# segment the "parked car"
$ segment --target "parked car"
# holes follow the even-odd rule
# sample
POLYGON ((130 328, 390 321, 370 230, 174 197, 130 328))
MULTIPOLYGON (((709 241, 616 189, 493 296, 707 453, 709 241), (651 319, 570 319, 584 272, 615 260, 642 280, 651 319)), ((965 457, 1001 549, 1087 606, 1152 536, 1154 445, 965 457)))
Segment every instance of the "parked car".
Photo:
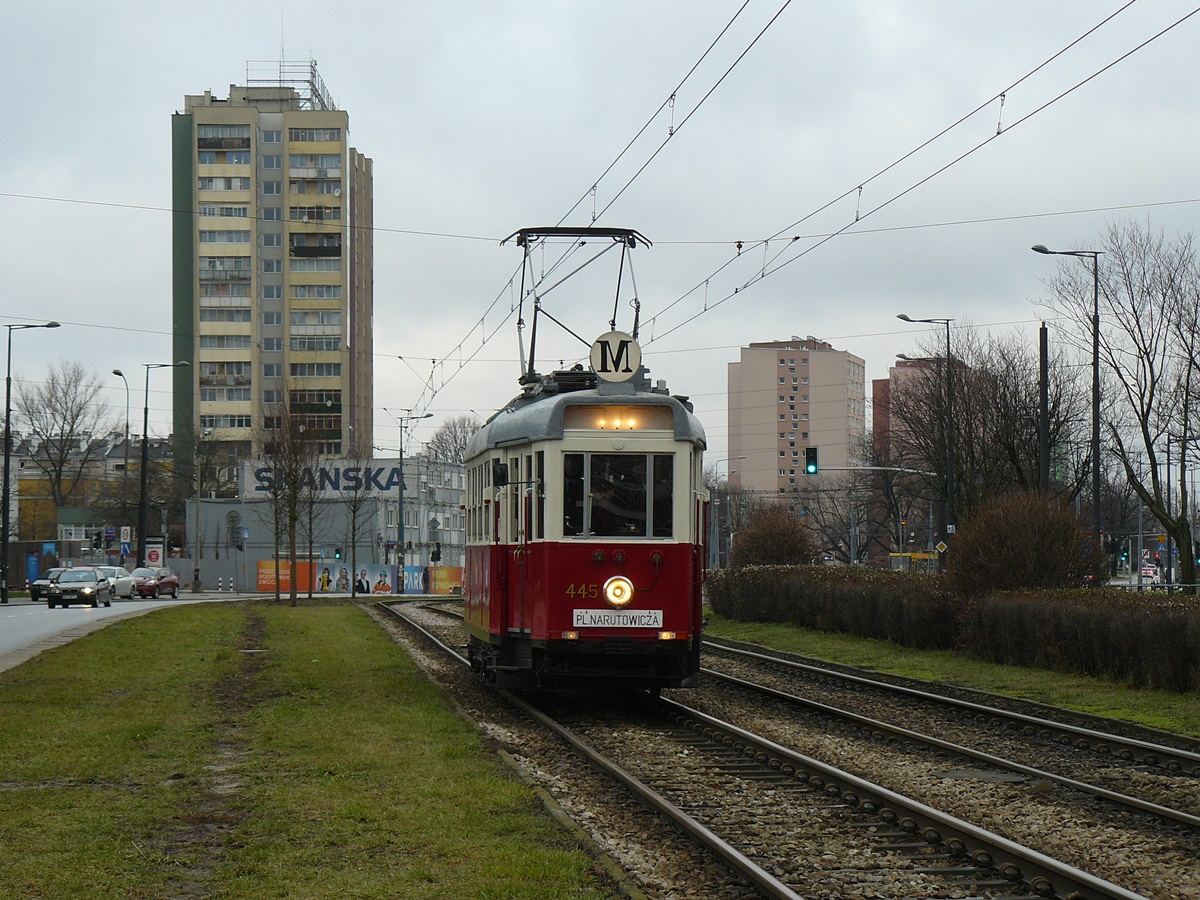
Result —
POLYGON ((134 580, 134 588, 139 597, 146 598, 156 598, 163 595, 168 595, 174 598, 178 598, 179 578, 170 568, 161 568, 139 567, 131 573, 134 580))
POLYGON ((134 591, 134 580, 130 572, 124 566, 99 566, 98 568, 106 575, 112 584, 113 596, 117 598, 132 599, 134 591))
POLYGON ((35 601, 45 601, 48 595, 50 586, 60 573, 64 572, 66 567, 54 567, 49 569, 42 576, 30 583, 29 587, 30 591, 31 600, 35 601))
POLYGON ((48 589, 47 602, 49 609, 59 605, 65 608, 74 603, 86 603, 97 608, 102 602, 105 607, 111 606, 112 598, 112 587, 107 577, 98 567, 87 566, 69 568, 60 573, 48 589))
POLYGON ((1159 580, 1158 568, 1153 564, 1143 564, 1140 571, 1141 577, 1143 583, 1158 584, 1159 580))

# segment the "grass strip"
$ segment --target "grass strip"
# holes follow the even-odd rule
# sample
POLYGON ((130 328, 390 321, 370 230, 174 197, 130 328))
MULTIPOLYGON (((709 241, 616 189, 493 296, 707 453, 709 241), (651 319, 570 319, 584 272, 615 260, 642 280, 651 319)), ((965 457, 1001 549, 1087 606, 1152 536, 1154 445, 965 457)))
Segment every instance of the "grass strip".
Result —
POLYGON ((920 651, 887 642, 804 629, 784 624, 738 622, 710 613, 705 635, 732 639, 874 671, 955 685, 1115 718, 1186 735, 1200 737, 1200 694, 1138 689, 1100 679, 1045 670, 1002 666, 977 661, 949 652, 920 651))
POLYGON ((255 601, 178 607, 120 622, 0 675, 0 848, 0 897, 52 898, 92 896, 261 898, 384 897, 443 898, 603 898, 617 894, 536 801, 485 747, 478 733, 455 714, 397 646, 356 605, 325 602, 293 608, 255 601))

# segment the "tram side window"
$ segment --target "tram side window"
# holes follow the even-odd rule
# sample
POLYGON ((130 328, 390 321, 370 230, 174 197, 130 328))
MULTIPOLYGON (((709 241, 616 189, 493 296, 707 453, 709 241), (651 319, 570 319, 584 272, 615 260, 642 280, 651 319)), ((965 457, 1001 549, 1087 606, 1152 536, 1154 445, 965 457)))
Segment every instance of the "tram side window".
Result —
POLYGON ((653 455, 653 537, 671 537, 673 533, 673 457, 666 455, 653 455))
POLYGON ((567 536, 579 536, 583 534, 585 488, 584 483, 584 455, 579 453, 564 454, 564 476, 563 507, 564 511, 563 534, 567 536))
POLYGON ((534 489, 536 493, 536 536, 540 539, 545 538, 545 451, 537 451, 536 456, 536 473, 534 489))

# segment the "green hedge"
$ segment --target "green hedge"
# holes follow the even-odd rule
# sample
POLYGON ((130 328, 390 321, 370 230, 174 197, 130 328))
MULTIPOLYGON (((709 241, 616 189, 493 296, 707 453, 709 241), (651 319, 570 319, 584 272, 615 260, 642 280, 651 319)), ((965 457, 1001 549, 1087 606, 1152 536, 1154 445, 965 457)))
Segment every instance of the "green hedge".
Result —
POLYGON ((816 630, 884 640, 919 649, 950 650, 993 663, 1042 668, 1108 678, 1132 685, 1182 692, 1200 689, 1200 601, 1180 595, 1126 592, 1113 589, 1028 592, 995 592, 967 600, 952 594, 944 577, 843 567, 803 566, 761 566, 711 572, 705 589, 713 611, 734 620, 787 623, 816 630))

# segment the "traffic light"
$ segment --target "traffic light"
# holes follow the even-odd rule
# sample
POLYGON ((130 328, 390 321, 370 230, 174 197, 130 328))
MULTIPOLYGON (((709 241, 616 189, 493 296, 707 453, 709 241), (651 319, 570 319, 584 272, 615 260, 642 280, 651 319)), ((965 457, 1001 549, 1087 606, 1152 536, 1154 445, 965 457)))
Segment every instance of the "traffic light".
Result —
POLYGON ((441 544, 436 542, 434 550, 431 553, 430 558, 432 562, 440 562, 442 558, 441 544))
POLYGON ((805 464, 804 471, 806 475, 814 475, 819 473, 818 447, 805 447, 805 464))
POLYGON ((335 559, 342 559, 342 547, 336 547, 334 555, 335 559))

